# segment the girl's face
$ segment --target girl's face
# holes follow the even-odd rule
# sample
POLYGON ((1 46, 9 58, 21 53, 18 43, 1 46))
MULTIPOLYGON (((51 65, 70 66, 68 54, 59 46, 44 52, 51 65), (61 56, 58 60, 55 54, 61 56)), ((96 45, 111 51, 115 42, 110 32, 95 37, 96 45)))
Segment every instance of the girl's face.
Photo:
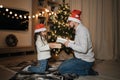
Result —
POLYGON ((41 31, 41 35, 44 36, 48 35, 47 34, 47 31, 41 31))

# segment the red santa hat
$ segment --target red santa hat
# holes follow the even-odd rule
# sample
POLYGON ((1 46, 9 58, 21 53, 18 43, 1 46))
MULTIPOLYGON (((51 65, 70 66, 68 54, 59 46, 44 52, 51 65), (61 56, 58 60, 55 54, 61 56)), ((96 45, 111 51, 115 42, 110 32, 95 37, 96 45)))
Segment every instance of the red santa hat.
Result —
POLYGON ((80 19, 81 11, 79 10, 73 10, 71 13, 70 17, 68 17, 68 21, 72 21, 80 23, 80 19))
POLYGON ((44 24, 37 24, 35 27, 35 32, 34 30, 35 33, 43 31, 47 30, 46 29, 44 24))

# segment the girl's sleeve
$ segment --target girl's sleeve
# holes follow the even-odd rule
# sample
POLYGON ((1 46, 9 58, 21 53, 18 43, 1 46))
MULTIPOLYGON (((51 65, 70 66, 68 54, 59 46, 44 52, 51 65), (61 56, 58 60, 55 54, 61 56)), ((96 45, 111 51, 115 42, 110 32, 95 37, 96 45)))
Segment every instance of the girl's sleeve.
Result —
POLYGON ((45 51, 50 50, 49 44, 47 44, 43 45, 42 41, 38 40, 36 43, 36 47, 40 50, 38 51, 45 51))

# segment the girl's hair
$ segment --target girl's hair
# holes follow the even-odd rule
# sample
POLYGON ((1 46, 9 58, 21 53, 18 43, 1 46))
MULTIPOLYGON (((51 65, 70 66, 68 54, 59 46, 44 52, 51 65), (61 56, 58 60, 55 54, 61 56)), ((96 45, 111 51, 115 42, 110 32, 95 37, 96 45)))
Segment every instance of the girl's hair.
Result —
POLYGON ((38 32, 34 34, 34 42, 35 50, 37 53, 36 45, 36 41, 39 35, 40 35, 40 37, 43 43, 43 40, 41 36, 41 32, 38 32))
MULTIPOLYGON (((43 43, 45 44, 43 39, 42 36, 41 32, 37 32, 39 33, 35 33, 34 38, 34 44, 36 41, 38 36, 40 35, 40 37, 43 43)), ((45 40, 49 39, 47 37, 47 34, 44 38, 45 38, 45 40)))

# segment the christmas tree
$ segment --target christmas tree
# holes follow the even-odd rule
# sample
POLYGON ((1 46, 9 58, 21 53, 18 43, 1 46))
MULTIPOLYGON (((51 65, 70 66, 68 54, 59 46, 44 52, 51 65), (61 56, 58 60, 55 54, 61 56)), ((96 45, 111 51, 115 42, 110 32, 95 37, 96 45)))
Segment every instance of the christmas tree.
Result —
MULTIPOLYGON (((70 25, 67 24, 67 20, 70 14, 70 8, 68 4, 65 4, 65 1, 63 0, 63 4, 60 4, 58 9, 56 13, 57 14, 51 15, 49 19, 51 19, 48 21, 52 21, 52 25, 50 27, 49 38, 50 36, 49 41, 50 42, 55 42, 57 38, 57 37, 68 38, 72 40, 74 39, 74 30, 73 29, 68 27, 70 25)), ((61 50, 63 50, 67 53, 70 53, 71 49, 64 46, 62 46, 62 49, 52 49, 51 53, 55 54, 59 54, 61 50)))

